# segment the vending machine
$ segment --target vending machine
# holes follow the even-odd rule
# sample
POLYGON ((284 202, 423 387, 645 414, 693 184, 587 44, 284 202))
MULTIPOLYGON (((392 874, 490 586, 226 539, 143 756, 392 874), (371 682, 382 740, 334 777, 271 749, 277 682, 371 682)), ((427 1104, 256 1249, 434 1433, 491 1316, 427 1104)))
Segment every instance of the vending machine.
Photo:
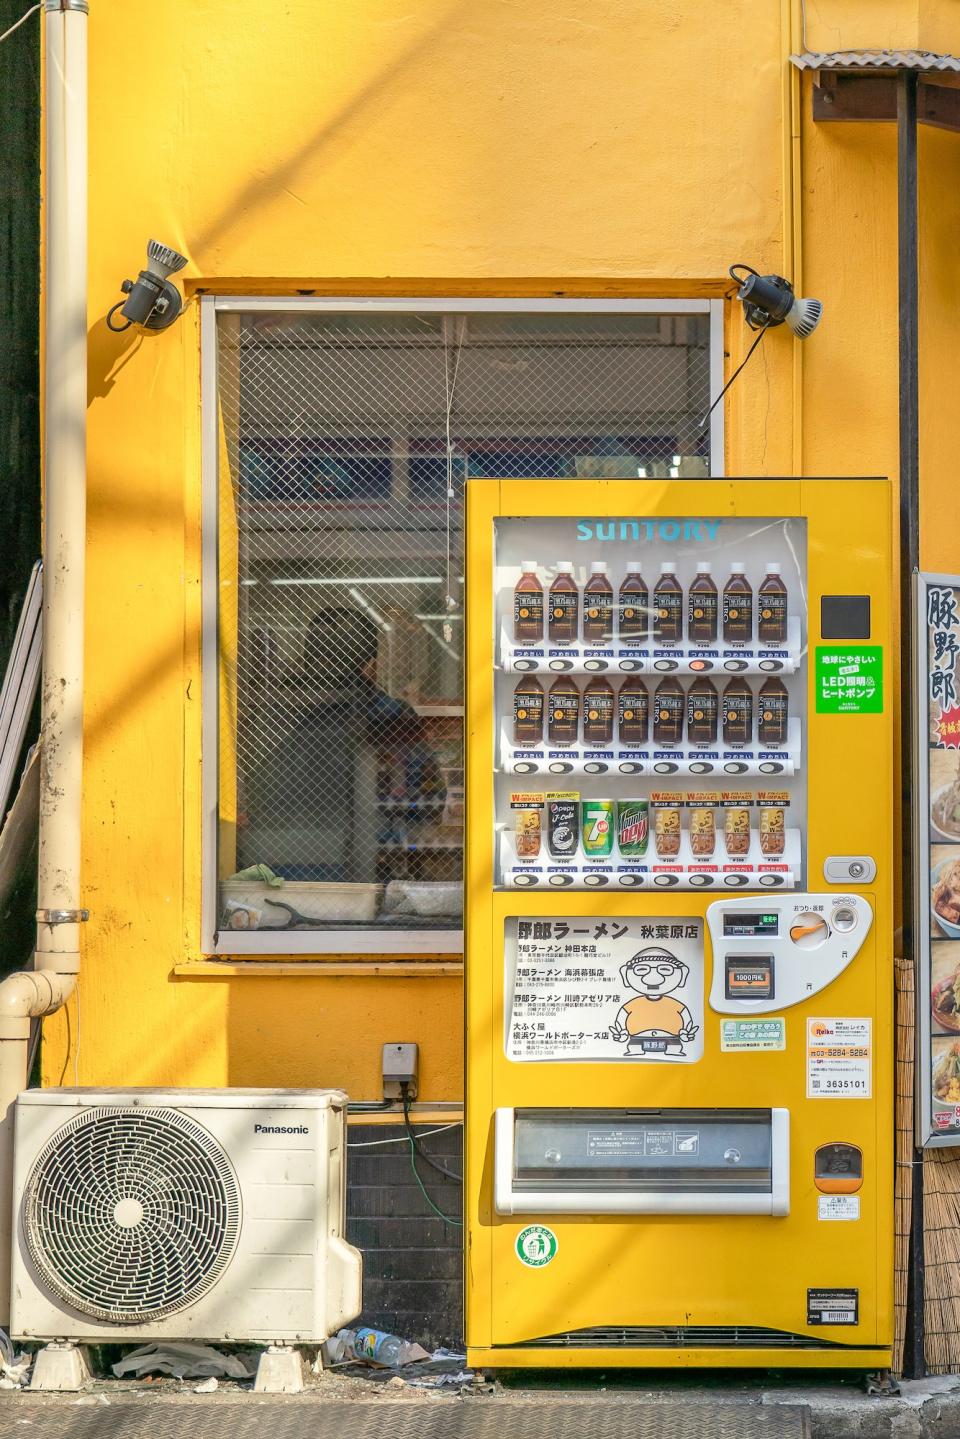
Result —
POLYGON ((889 1367, 893 1324, 892 835, 891 493, 884 480, 581 481, 469 480, 467 502, 467 943, 466 1300, 468 1359, 477 1366, 616 1365, 889 1367))

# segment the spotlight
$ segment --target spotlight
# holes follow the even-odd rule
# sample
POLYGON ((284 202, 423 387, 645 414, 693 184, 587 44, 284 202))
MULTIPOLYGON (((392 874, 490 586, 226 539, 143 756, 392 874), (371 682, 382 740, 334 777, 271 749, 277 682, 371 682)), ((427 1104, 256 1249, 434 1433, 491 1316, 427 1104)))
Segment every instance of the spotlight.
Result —
POLYGON ((147 245, 147 268, 141 271, 136 281, 125 279, 120 288, 129 297, 123 302, 119 302, 111 308, 106 318, 108 327, 115 331, 124 331, 134 323, 151 330, 163 330, 173 323, 181 312, 183 301, 178 289, 169 281, 168 276, 182 269, 187 263, 186 256, 152 239, 147 245), (113 317, 118 310, 127 324, 113 324, 113 317))
POLYGON ((738 286, 737 298, 743 303, 746 322, 751 329, 758 330, 777 326, 784 323, 801 339, 807 338, 819 324, 823 309, 822 302, 813 298, 797 298, 790 282, 783 277, 775 275, 760 276, 750 265, 736 264, 730 267, 729 273, 738 286))

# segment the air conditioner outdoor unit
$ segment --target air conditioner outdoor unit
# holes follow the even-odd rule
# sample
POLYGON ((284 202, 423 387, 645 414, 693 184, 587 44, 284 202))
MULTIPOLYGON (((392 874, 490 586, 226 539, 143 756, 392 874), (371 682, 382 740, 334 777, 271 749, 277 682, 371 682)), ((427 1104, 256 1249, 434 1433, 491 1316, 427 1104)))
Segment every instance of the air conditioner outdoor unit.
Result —
POLYGON ((254 1090, 52 1089, 22 1092, 16 1106, 11 1330, 19 1338, 101 1339, 122 1342, 151 1338, 319 1343, 360 1312, 362 1257, 344 1238, 346 1094, 328 1090, 254 1090))

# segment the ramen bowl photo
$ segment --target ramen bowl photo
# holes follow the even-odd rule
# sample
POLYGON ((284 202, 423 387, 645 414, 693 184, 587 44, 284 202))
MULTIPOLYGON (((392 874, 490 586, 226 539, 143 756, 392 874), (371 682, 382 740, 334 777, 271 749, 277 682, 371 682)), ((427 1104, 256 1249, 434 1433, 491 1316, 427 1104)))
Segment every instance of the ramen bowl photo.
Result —
POLYGON ((947 857, 935 864, 931 874, 931 905, 933 918, 950 939, 960 939, 960 858, 947 857))
POLYGON ((960 806, 957 802, 956 791, 957 787, 955 782, 943 786, 934 791, 931 797, 931 826, 934 840, 938 842, 960 843, 960 806))

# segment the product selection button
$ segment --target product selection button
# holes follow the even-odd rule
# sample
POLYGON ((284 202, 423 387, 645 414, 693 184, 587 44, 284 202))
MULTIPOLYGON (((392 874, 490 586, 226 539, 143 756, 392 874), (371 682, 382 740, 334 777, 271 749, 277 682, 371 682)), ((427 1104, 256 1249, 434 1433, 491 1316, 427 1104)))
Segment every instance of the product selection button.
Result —
POLYGON ((561 762, 554 762, 549 765, 549 772, 556 774, 566 774, 572 771, 572 764, 561 762))
POLYGON ((549 877, 549 884, 556 887, 567 887, 571 885, 573 881, 573 877, 568 874, 554 874, 549 877))
POLYGON ((725 772, 732 774, 740 774, 746 772, 748 765, 740 762, 729 762, 724 765, 725 772))
POLYGON ((538 883, 538 876, 531 874, 517 874, 514 879, 515 885, 519 887, 532 887, 538 883))
POLYGON ((536 773, 538 770, 538 764, 526 761, 515 761, 513 767, 513 772, 519 774, 536 773))
POLYGON ((654 877, 654 883, 659 886, 665 887, 674 886, 678 883, 678 876, 670 874, 659 874, 654 877))
POLYGON ((515 659, 513 663, 514 670, 519 671, 529 671, 537 668, 537 661, 529 659, 515 659))
POLYGON ((630 888, 643 886, 644 880, 644 876, 637 874, 623 874, 619 876, 619 882, 621 886, 630 888))
POLYGON ((584 876, 584 884, 591 887, 605 886, 608 882, 608 876, 604 874, 599 874, 591 873, 584 876))
POLYGON ((619 771, 624 774, 631 774, 642 773, 643 766, 639 763, 629 762, 624 762, 619 765, 619 771))
POLYGON ((619 668, 623 671, 635 671, 642 669, 642 661, 634 659, 623 659, 619 661, 619 668))
POLYGON ((734 887, 742 887, 748 883, 748 876, 741 874, 733 874, 724 876, 724 882, 727 886, 734 887))
POLYGON ((767 659, 759 661, 759 669, 765 671, 778 671, 783 669, 783 662, 779 660, 767 659))
POLYGON ((676 773, 678 769, 678 764, 667 762, 660 762, 653 765, 654 772, 660 774, 669 774, 676 773))
POLYGON ((549 669, 557 671, 566 671, 573 668, 573 662, 568 659, 557 658, 549 661, 549 669))
POLYGON ((678 668, 678 661, 671 659, 659 659, 654 661, 654 669, 658 671, 672 671, 678 668))
POLYGON ((700 761, 692 762, 689 766, 690 774, 700 774, 711 773, 714 766, 710 763, 700 761))
POLYGON ((595 761, 591 761, 584 764, 585 773, 593 774, 606 773, 608 768, 607 764, 595 761))
POLYGON ((729 659, 724 661, 724 669, 731 671, 741 671, 747 668, 747 661, 740 659, 729 659))
POLYGON ((784 767, 782 763, 772 762, 764 762, 759 765, 759 772, 765 774, 776 774, 781 773, 784 767))
POLYGON ((589 659, 584 662, 584 669, 587 671, 597 671, 606 669, 608 665, 606 660, 598 659, 589 659))
POLYGON ((714 881, 712 876, 705 874, 695 874, 690 876, 690 881, 691 886, 700 887, 706 887, 712 885, 714 881))
POLYGON ((689 668, 692 672, 700 672, 709 670, 713 668, 713 662, 709 660, 698 658, 690 659, 689 668))
POLYGON ((783 877, 775 874, 764 874, 759 877, 759 885, 766 887, 774 887, 782 885, 783 881, 783 877))

